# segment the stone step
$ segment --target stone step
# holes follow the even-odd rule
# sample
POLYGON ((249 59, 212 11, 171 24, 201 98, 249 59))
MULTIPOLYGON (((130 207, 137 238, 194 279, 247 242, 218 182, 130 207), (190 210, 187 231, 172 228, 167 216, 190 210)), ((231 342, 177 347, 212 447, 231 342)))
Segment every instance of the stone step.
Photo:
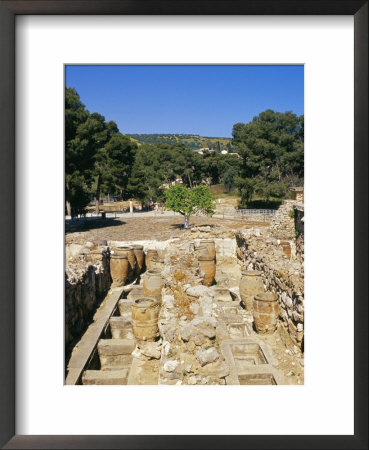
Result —
POLYGON ((82 379, 82 385, 126 385, 129 372, 129 368, 125 368, 118 370, 87 370, 83 372, 82 379))
POLYGON ((120 368, 131 365, 132 359, 131 354, 135 347, 135 341, 128 339, 100 339, 98 346, 98 352, 100 361, 101 369, 113 369, 120 368))
POLYGON ((111 333, 113 339, 127 339, 131 340, 134 339, 131 320, 123 316, 124 317, 111 317, 109 321, 111 333))
POLYGON ((121 316, 131 320, 132 312, 132 307, 134 303, 134 301, 133 300, 125 299, 121 299, 120 301, 119 299, 118 305, 119 311, 121 316))

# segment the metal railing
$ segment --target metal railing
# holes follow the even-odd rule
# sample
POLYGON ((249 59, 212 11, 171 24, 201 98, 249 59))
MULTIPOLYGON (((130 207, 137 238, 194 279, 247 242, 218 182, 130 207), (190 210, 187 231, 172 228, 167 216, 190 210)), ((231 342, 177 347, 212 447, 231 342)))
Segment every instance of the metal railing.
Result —
POLYGON ((244 215, 273 215, 275 214, 277 210, 269 209, 238 209, 237 212, 237 214, 244 215))

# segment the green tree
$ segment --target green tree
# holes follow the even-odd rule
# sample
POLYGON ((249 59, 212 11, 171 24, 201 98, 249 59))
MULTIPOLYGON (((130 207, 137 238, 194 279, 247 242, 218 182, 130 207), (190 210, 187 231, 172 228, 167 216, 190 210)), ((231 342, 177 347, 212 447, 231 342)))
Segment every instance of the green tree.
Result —
POLYGON ((168 154, 168 144, 145 145, 145 144, 140 146, 137 150, 127 186, 127 190, 132 197, 136 197, 142 201, 152 199, 155 201, 162 199, 163 184, 176 178, 174 165, 172 161, 173 157, 170 152, 168 154))
POLYGON ((238 184, 243 204, 251 199, 253 193, 256 189, 262 191, 269 197, 276 194, 281 197, 286 190, 286 185, 302 184, 304 173, 304 117, 295 115, 291 112, 282 113, 271 110, 266 110, 257 116, 248 124, 236 123, 233 128, 233 144, 242 158, 242 162, 238 184))
POLYGON ((251 201, 255 188, 255 180, 252 178, 247 178, 237 177, 236 179, 236 183, 238 187, 241 197, 240 207, 246 207, 247 203, 247 202, 251 201))
POLYGON ((183 215, 185 219, 184 226, 185 230, 189 228, 189 219, 191 215, 213 215, 215 210, 215 203, 209 187, 204 185, 189 189, 182 185, 176 185, 165 191, 166 201, 166 207, 183 215))
POLYGON ((133 164, 135 153, 137 149, 137 145, 129 138, 118 132, 113 134, 105 146, 106 154, 108 163, 107 166, 107 170, 103 176, 105 178, 104 185, 105 190, 119 195, 124 198, 127 193, 127 187, 133 164))
POLYGON ((237 170, 233 167, 229 167, 223 176, 223 181, 225 186, 229 193, 231 190, 235 185, 235 178, 237 175, 237 170))
POLYGON ((89 157, 89 166, 84 168, 84 174, 87 182, 91 190, 91 195, 94 194, 95 198, 95 212, 99 214, 100 193, 100 189, 102 181, 102 174, 107 172, 108 166, 107 155, 104 147, 109 138, 111 133, 116 132, 117 127, 108 129, 104 116, 97 113, 93 113, 88 116, 86 121, 77 128, 76 132, 76 136, 74 140, 76 147, 80 148, 84 155, 89 157))
POLYGON ((99 214, 100 196, 101 192, 108 193, 108 192, 117 193, 121 196, 125 193, 134 159, 134 154, 138 146, 129 138, 121 134, 115 122, 111 121, 106 123, 104 116, 97 113, 90 114, 83 105, 75 89, 66 87, 65 96, 65 153, 66 205, 67 213, 72 215, 74 210, 79 210, 86 206, 91 198, 95 196, 95 211, 99 214))
POLYGON ((93 166, 92 154, 84 152, 84 145, 80 145, 76 140, 77 129, 87 120, 89 113, 81 101, 79 96, 74 88, 66 88, 65 93, 65 190, 66 210, 67 214, 72 216, 76 214, 87 205, 89 198, 88 188, 89 184, 89 177, 85 175, 87 170, 93 166))

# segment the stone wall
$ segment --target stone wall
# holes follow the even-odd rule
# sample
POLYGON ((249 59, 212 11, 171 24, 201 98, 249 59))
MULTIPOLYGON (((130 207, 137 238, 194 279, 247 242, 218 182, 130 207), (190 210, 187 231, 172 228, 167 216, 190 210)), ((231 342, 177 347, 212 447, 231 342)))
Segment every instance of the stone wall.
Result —
POLYGON ((277 211, 272 219, 270 227, 278 233, 278 236, 289 239, 292 239, 295 235, 295 225, 293 213, 296 200, 284 200, 282 204, 277 211))
MULTIPOLYGON (((107 202, 101 203, 100 208, 101 211, 129 211, 130 206, 130 202, 128 201, 121 201, 119 202, 107 202)), ((142 208, 141 202, 134 200, 132 204, 133 208, 136 210, 141 210, 142 208)))
POLYGON ((87 247, 79 246, 75 246, 70 249, 67 245, 66 250, 65 292, 65 339, 66 349, 68 349, 69 345, 80 338, 86 329, 92 318, 92 316, 110 288, 111 283, 110 268, 110 260, 108 248, 91 249, 87 247))
POLYGON ((269 214, 239 214, 238 213, 237 218, 241 218, 246 222, 252 222, 265 223, 269 224, 273 219, 275 215, 269 214))
POLYGON ((302 192, 296 192, 296 201, 302 203, 304 202, 304 193, 302 192))
POLYGON ((238 256, 242 265, 251 270, 260 270, 263 274, 263 279, 265 290, 277 293, 279 305, 279 315, 281 323, 284 328, 288 333, 293 343, 300 348, 303 348, 304 325, 304 274, 303 263, 297 260, 290 260, 284 251, 280 240, 276 238, 266 229, 251 229, 238 231, 236 235, 238 247, 238 256))

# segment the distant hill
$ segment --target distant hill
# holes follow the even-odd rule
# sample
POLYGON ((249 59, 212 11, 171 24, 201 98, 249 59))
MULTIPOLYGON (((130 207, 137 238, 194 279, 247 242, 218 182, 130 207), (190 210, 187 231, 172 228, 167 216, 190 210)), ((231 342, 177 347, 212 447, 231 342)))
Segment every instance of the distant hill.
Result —
POLYGON ((148 144, 163 143, 171 145, 178 143, 183 143, 188 148, 194 150, 202 148, 207 148, 217 150, 231 150, 231 138, 217 137, 203 137, 198 135, 182 134, 129 134, 127 135, 142 145, 144 143, 148 144))

